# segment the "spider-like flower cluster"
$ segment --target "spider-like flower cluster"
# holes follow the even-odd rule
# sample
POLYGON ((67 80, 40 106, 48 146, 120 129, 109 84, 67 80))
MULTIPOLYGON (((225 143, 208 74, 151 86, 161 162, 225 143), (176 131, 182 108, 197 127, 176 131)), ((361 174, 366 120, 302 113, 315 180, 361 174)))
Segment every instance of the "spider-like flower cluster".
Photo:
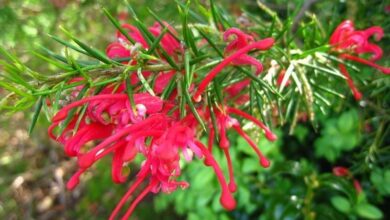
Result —
MULTIPOLYGON (((169 193, 179 188, 186 188, 190 185, 184 181, 177 180, 181 173, 180 161, 181 157, 190 162, 194 155, 200 159, 204 159, 204 165, 212 167, 221 186, 222 191, 220 201, 224 208, 231 210, 236 207, 236 202, 232 194, 237 188, 234 177, 231 158, 229 152, 230 145, 227 136, 228 129, 233 129, 248 142, 259 157, 259 164, 264 167, 268 167, 270 163, 250 137, 245 133, 236 117, 240 117, 251 121, 263 131, 266 138, 273 142, 277 137, 259 120, 243 111, 227 105, 227 99, 210 106, 205 106, 205 91, 210 82, 227 66, 252 65, 256 70, 256 74, 260 74, 263 69, 262 63, 247 53, 254 50, 268 50, 274 43, 272 37, 257 41, 253 37, 236 28, 230 28, 223 33, 223 38, 227 43, 224 59, 217 65, 199 82, 188 86, 189 93, 192 93, 198 118, 192 113, 188 104, 184 105, 187 115, 182 116, 178 107, 180 100, 180 94, 177 90, 172 91, 168 98, 164 99, 160 97, 171 81, 183 75, 182 71, 173 70, 156 72, 142 71, 142 77, 147 80, 154 76, 153 93, 139 92, 142 88, 140 75, 134 72, 129 73, 130 83, 123 83, 119 85, 108 85, 100 91, 91 91, 85 98, 75 101, 61 109, 53 118, 49 131, 50 136, 64 145, 65 151, 68 156, 77 158, 79 170, 69 180, 67 186, 70 190, 78 185, 81 175, 102 158, 111 155, 112 159, 112 180, 116 183, 124 183, 128 178, 127 166, 139 155, 143 161, 132 185, 111 214, 110 219, 114 219, 128 200, 140 187, 144 188, 133 200, 122 218, 128 219, 139 202, 150 192, 156 193, 161 192, 169 193), (226 157, 228 168, 229 178, 225 177, 218 163, 213 157, 212 148, 216 141, 226 157), (204 145, 199 139, 202 132, 199 117, 208 131, 208 146, 204 145), (126 86, 131 86, 134 93, 129 97, 126 86), (60 124, 64 128, 57 136, 55 131, 60 124), (84 106, 84 113, 75 113, 76 109, 84 106), (89 143, 96 144, 92 148, 86 149, 89 143)), ((132 44, 121 32, 117 32, 117 41, 108 46, 106 52, 107 56, 112 59, 135 57, 137 51, 133 49, 140 46, 147 50, 151 47, 136 27, 125 23, 122 27, 137 44, 132 44)), ((162 36, 160 44, 164 51, 174 60, 178 63, 183 54, 183 49, 179 41, 175 38, 176 32, 169 24, 164 23, 169 32, 162 36)), ((250 84, 249 79, 234 83, 224 88, 228 98, 240 95, 240 91, 250 84)), ((157 23, 148 29, 157 38, 163 31, 161 24, 157 23)), ((124 65, 136 65, 137 61, 132 59, 124 65)), ((81 92, 82 87, 73 93, 81 92)), ((246 98, 240 97, 237 102, 246 98)))

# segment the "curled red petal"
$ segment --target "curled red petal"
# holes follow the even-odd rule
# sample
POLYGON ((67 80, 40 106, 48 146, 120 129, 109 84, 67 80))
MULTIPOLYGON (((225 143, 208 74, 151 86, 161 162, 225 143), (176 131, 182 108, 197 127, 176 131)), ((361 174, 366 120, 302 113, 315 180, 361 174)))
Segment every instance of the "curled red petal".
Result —
POLYGON ((241 31, 240 29, 236 28, 231 28, 227 30, 226 30, 223 35, 224 41, 228 41, 230 36, 234 35, 235 37, 227 46, 225 49, 225 52, 229 53, 229 52, 240 49, 246 46, 252 41, 253 41, 253 37, 241 31))
POLYGON ((375 40, 377 41, 381 40, 384 35, 383 29, 381 27, 377 26, 372 26, 374 27, 370 27, 365 30, 364 29, 364 33, 368 36, 366 37, 371 37, 373 35, 375 36, 375 40))
POLYGON ((66 142, 64 147, 65 151, 65 153, 69 156, 76 156, 79 152, 79 151, 82 146, 90 141, 95 140, 101 140, 106 138, 112 134, 112 129, 114 128, 110 125, 108 125, 108 126, 97 123, 93 123, 86 125, 79 130, 75 135, 66 142))
POLYGON ((374 61, 378 60, 382 57, 383 53, 382 47, 381 49, 378 45, 375 44, 367 43, 363 46, 358 48, 356 48, 356 53, 360 54, 361 53, 370 53, 372 54, 372 58, 371 56, 370 61, 374 61))

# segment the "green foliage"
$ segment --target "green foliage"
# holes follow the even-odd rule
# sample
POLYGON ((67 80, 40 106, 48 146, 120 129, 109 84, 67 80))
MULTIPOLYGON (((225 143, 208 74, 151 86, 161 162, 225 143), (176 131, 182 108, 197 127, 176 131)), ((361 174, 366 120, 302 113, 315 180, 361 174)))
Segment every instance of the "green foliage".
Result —
POLYGON ((371 173, 370 178, 371 182, 375 188, 377 191, 378 189, 379 194, 383 196, 389 196, 390 194, 390 169, 383 169, 376 167, 371 173))
POLYGON ((324 127, 321 133, 321 137, 315 141, 315 152, 318 157, 325 157, 329 162, 334 162, 341 157, 343 152, 344 153, 352 150, 359 145, 361 139, 360 128, 360 123, 357 111, 355 110, 352 110, 342 113, 342 115, 336 118, 332 118, 328 119, 324 122, 324 127))

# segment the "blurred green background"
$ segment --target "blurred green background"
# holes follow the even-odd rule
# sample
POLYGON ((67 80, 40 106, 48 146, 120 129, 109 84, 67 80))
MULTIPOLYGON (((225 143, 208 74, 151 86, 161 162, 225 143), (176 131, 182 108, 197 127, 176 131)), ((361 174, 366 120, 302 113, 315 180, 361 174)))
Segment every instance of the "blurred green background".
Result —
MULTIPOLYGON (((289 135, 288 125, 277 130, 279 140, 274 144, 258 138, 259 143, 273 162, 272 168, 266 170, 259 167, 256 157, 244 141, 232 135, 233 159, 239 188, 235 196, 238 201, 238 208, 230 213, 223 210, 219 203, 219 187, 213 173, 200 161, 185 165, 183 178, 192 184, 188 190, 178 190, 171 194, 150 195, 140 204, 135 213, 138 219, 180 219, 327 219, 385 219, 390 192, 389 146, 389 101, 390 88, 386 87, 379 95, 370 95, 371 102, 361 107, 352 98, 331 109, 326 116, 319 113, 319 125, 316 129, 309 123, 303 121, 296 128, 293 134, 289 135), (336 177, 330 173, 334 166, 345 166, 350 168, 363 187, 364 193, 357 195, 350 179, 336 177), (372 153, 372 148, 381 149, 377 155, 372 153)), ((108 160, 101 161, 83 180, 79 187, 70 193, 63 186, 76 168, 74 161, 66 158, 60 146, 48 140, 46 129, 49 122, 42 116, 31 138, 26 134, 31 116, 27 111, 14 114, 0 114, 0 219, 106 219, 127 188, 129 184, 117 185, 112 184, 108 160)), ((39 1, 35 0, 0 0, 0 44, 17 55, 33 69, 41 71, 54 71, 41 60, 30 53, 41 45, 59 53, 64 47, 46 35, 52 34, 66 38, 59 27, 63 26, 85 42, 102 50, 115 39, 115 28, 104 15, 101 8, 105 6, 113 15, 123 17, 126 10, 124 1, 62 0, 39 1)), ((315 13, 329 35, 338 23, 347 18, 354 19, 357 27, 365 28, 375 24, 383 27, 386 35, 380 44, 384 49, 388 64, 389 53, 390 14, 384 9, 390 2, 374 0, 359 0, 329 1, 278 0, 262 1, 286 20, 290 12, 298 12, 304 7, 302 20, 307 12, 315 13)), ((146 7, 150 7, 163 18, 173 23, 178 20, 177 8, 171 0, 149 0, 131 1, 141 18, 152 25, 153 19, 148 14, 146 7)), ((266 17, 253 0, 231 1, 215 1, 236 16, 246 10, 266 17)), ((222 155, 216 155, 216 159, 222 160, 222 155)), ((207 5, 209 1, 200 1, 207 5)))

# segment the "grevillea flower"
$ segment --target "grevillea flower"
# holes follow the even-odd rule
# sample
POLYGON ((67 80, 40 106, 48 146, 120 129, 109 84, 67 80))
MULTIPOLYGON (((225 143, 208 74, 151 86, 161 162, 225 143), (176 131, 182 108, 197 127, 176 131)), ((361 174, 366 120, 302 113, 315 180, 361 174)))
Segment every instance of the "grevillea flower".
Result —
POLYGON ((268 38, 258 41, 252 43, 248 43, 246 34, 245 36, 235 29, 229 29, 225 34, 225 39, 229 36, 234 34, 237 38, 231 42, 228 46, 227 51, 229 52, 236 49, 233 53, 225 58, 215 67, 211 70, 201 82, 198 87, 194 95, 194 99, 197 103, 201 101, 201 95, 213 78, 224 69, 227 65, 231 64, 235 65, 239 64, 244 65, 250 64, 256 66, 257 72, 261 71, 262 67, 261 63, 254 59, 254 58, 247 55, 248 52, 255 49, 260 50, 266 50, 270 48, 274 43, 274 38, 268 38), (246 42, 241 42, 244 40, 246 42))
MULTIPOLYGON (((220 167, 212 155, 212 149, 214 134, 210 134, 209 148, 207 148, 196 138, 195 134, 198 123, 192 114, 180 120, 161 112, 162 108, 162 101, 155 97, 143 93, 133 95, 137 108, 137 115, 134 114, 129 103, 127 95, 123 94, 103 94, 90 97, 74 102, 60 110, 53 118, 53 124, 49 129, 50 135, 64 144, 66 153, 70 156, 78 158, 79 169, 68 182, 67 187, 72 190, 79 182, 80 176, 99 159, 112 153, 112 178, 115 183, 123 183, 126 179, 123 170, 126 164, 132 161, 137 154, 142 154, 145 159, 134 183, 120 201, 112 213, 110 219, 114 219, 132 194, 145 182, 149 182, 142 192, 135 198, 124 215, 123 219, 129 218, 137 204, 150 192, 156 193, 160 191, 168 193, 180 188, 187 188, 189 183, 174 180, 182 173, 179 164, 180 153, 187 161, 191 161, 193 153, 199 158, 205 158, 205 163, 213 168, 222 189, 220 200, 224 208, 231 210, 235 208, 236 202, 232 194, 236 189, 229 149, 229 142, 225 134, 230 127, 236 130, 249 144, 255 151, 259 157, 262 167, 269 167, 269 162, 246 133, 241 128, 238 121, 230 115, 235 114, 251 121, 262 129, 269 140, 275 140, 276 136, 262 123, 253 117, 237 109, 229 108, 217 112, 218 133, 220 134, 220 146, 226 156, 229 172, 229 184, 226 180, 220 167), (78 115, 69 123, 59 137, 54 136, 53 131, 59 124, 64 121, 70 112, 83 104, 88 104, 88 108, 77 130, 74 130, 78 115), (93 140, 101 142, 88 151, 82 151, 83 145, 93 140), (146 142, 147 137, 150 141, 146 142)), ((206 121, 212 119, 205 115, 206 121)))
POLYGON ((356 191, 358 194, 362 192, 362 188, 359 181, 353 177, 352 173, 350 172, 348 168, 340 166, 336 167, 334 167, 332 171, 335 176, 343 177, 352 178, 354 187, 356 191))
MULTIPOLYGON (((242 111, 220 103, 221 107, 211 107, 216 117, 216 128, 212 122, 210 110, 206 111, 200 104, 195 108, 209 128, 208 148, 204 146, 199 140, 200 123, 191 112, 188 106, 183 107, 189 112, 185 117, 181 117, 181 113, 177 107, 178 92, 173 91, 168 99, 163 101, 157 96, 153 96, 148 93, 140 93, 138 74, 130 73, 131 83, 135 92, 132 98, 134 102, 130 102, 125 83, 117 85, 107 85, 100 91, 90 91, 85 98, 72 102, 61 109, 52 119, 52 124, 48 130, 50 137, 63 144, 65 152, 68 156, 77 158, 78 169, 67 183, 67 188, 72 189, 79 184, 80 176, 103 157, 112 156, 111 170, 113 183, 125 183, 129 174, 126 170, 128 164, 132 162, 138 154, 143 161, 132 185, 119 202, 111 214, 109 219, 115 219, 128 201, 133 198, 121 219, 128 219, 140 201, 149 193, 170 193, 179 188, 186 188, 190 185, 184 181, 176 180, 181 174, 180 162, 181 158, 188 162, 192 161, 194 155, 199 159, 204 159, 204 163, 212 168, 221 186, 220 202, 225 209, 230 210, 236 208, 236 202, 232 194, 237 188, 235 181, 229 149, 230 145, 227 136, 228 130, 232 128, 249 143, 258 156, 261 166, 266 167, 270 165, 269 161, 258 148, 253 140, 242 129, 237 119, 233 115, 239 116, 252 122, 264 131, 266 138, 273 142, 277 137, 261 122, 252 116, 242 111), (227 160, 229 176, 229 182, 225 178, 222 170, 213 156, 212 151, 215 139, 219 139, 219 145, 227 160), (143 188, 137 196, 132 195, 143 188), (80 107, 85 107, 81 112, 80 107)), ((197 88, 195 97, 200 96, 207 85, 226 65, 250 65, 256 67, 256 74, 260 73, 263 68, 260 62, 246 53, 254 49, 266 50, 273 45, 274 40, 270 38, 255 42, 253 37, 233 28, 224 33, 225 42, 234 36, 224 51, 227 57, 208 74, 198 87, 193 84, 189 86, 189 93, 197 88)), ((131 43, 118 31, 117 41, 107 47, 106 53, 109 58, 130 58, 130 62, 124 62, 125 65, 137 65, 133 52, 131 43)), ((160 42, 163 49, 178 62, 183 49, 175 37, 178 33, 164 21, 164 25, 170 31, 162 37, 160 42)), ((153 88, 155 94, 160 95, 177 74, 183 74, 179 71, 171 70, 154 73, 143 71, 142 75, 146 78, 155 73, 153 88)), ((138 29, 133 26, 126 24, 122 26, 133 40, 147 50, 148 45, 138 29)), ((248 85, 249 80, 244 80, 229 87, 226 91, 234 93, 248 85)), ((156 37, 162 33, 162 26, 157 23, 148 29, 156 37)), ((76 99, 83 86, 74 89, 72 93, 72 100, 76 99)))
MULTIPOLYGON (((224 41, 229 41, 229 40, 233 35, 233 40, 226 46, 225 50, 225 54, 228 55, 233 53, 240 49, 241 49, 245 47, 254 42, 254 38, 250 35, 247 34, 236 28, 232 28, 225 31, 223 35, 224 41)), ((251 65, 255 66, 256 70, 256 74, 259 74, 263 69, 263 67, 261 63, 256 59, 244 53, 239 56, 232 61, 233 66, 234 65, 251 65)))
POLYGON ((68 182, 67 187, 72 190, 79 182, 80 175, 101 158, 112 153, 112 180, 117 183, 122 183, 127 179, 123 174, 123 167, 134 159, 136 154, 141 154, 146 158, 134 185, 123 198, 112 214, 113 219, 122 206, 139 184, 148 178, 151 182, 146 188, 133 202, 123 218, 127 219, 138 202, 149 192, 171 192, 179 186, 184 188, 189 185, 185 182, 178 182, 173 178, 180 175, 179 158, 181 152, 187 160, 191 160, 191 155, 195 154, 200 158, 204 155, 196 143, 193 124, 189 123, 184 119, 177 123, 172 118, 164 114, 159 113, 162 109, 162 101, 158 98, 145 93, 133 95, 137 111, 134 113, 126 94, 105 94, 88 97, 70 104, 59 111, 53 118, 53 123, 49 130, 50 135, 64 144, 66 153, 70 156, 77 157, 79 169, 68 182), (78 118, 77 115, 66 127, 58 138, 53 133, 54 129, 76 108, 88 103, 88 108, 79 125, 79 129, 75 129, 75 125, 78 118), (97 140, 101 142, 86 152, 81 149, 88 142, 97 140), (151 141, 147 142, 148 137, 151 141))
MULTIPOLYGON (((187 188, 189 184, 183 181, 177 181, 174 179, 182 173, 179 165, 180 153, 184 155, 184 157, 187 161, 191 160, 193 154, 197 155, 199 158, 203 157, 203 153, 196 143, 194 130, 186 124, 186 120, 176 122, 168 118, 167 117, 164 126, 156 130, 152 129, 148 132, 155 132, 156 136, 149 136, 151 138, 151 143, 142 152, 146 158, 137 176, 137 179, 133 185, 121 200, 111 214, 110 219, 114 219, 124 204, 129 198, 138 186, 148 178, 149 182, 148 186, 135 199, 123 217, 123 219, 127 219, 131 214, 138 202, 149 192, 157 193, 161 191, 168 193, 174 191, 178 187, 187 188)), ((162 114, 160 117, 166 117, 166 116, 162 114)))
MULTIPOLYGON (((105 94, 88 97, 70 104, 59 111, 53 118, 53 123, 49 128, 49 135, 62 143, 68 156, 77 157, 80 169, 68 183, 68 188, 74 188, 77 184, 80 175, 96 161, 108 153, 121 151, 123 155, 121 156, 122 164, 132 159, 133 146, 125 143, 122 139, 131 139, 135 135, 133 131, 147 125, 144 119, 146 114, 159 112, 162 108, 162 102, 159 98, 151 96, 146 93, 133 95, 137 110, 136 114, 131 107, 127 94, 105 94), (84 104, 88 104, 87 110, 81 119, 78 129, 76 130, 77 115, 73 119, 65 128, 59 137, 56 137, 53 132, 56 127, 67 118, 68 114, 75 108, 84 104), (85 153, 83 148, 88 142, 101 140, 101 143, 85 153), (128 124, 135 124, 129 128, 128 124)), ((116 169, 118 166, 113 163, 113 178, 114 182, 123 182, 124 178, 117 178, 120 170, 116 169)), ((112 162, 117 164, 117 159, 112 162)), ((132 139, 135 142, 139 139, 132 139)))
MULTIPOLYGON (((225 49, 225 55, 229 55, 232 54, 238 50, 243 48, 254 42, 253 36, 247 34, 236 28, 232 28, 225 31, 223 37, 224 41, 228 41, 233 38, 230 42, 225 49)), ((262 72, 263 66, 260 61, 244 53, 239 56, 230 63, 237 66, 242 65, 253 65, 256 69, 256 75, 262 72)), ((241 81, 233 84, 225 88, 225 90, 230 97, 236 97, 243 89, 249 85, 250 81, 249 79, 245 79, 241 81)), ((245 94, 237 98, 241 103, 245 102, 249 100, 249 95, 245 94)))
MULTIPOLYGON (((374 35, 377 42, 383 37, 383 29, 378 26, 374 26, 364 30, 356 30, 352 21, 346 20, 341 23, 335 30, 332 34, 329 41, 330 45, 334 48, 332 49, 340 53, 339 57, 345 60, 349 60, 357 62, 373 67, 377 69, 385 74, 390 74, 390 68, 380 66, 374 62, 378 60, 382 57, 383 53, 382 49, 377 45, 369 42, 369 38, 374 35), (368 60, 352 55, 354 54, 359 55, 365 53, 371 53, 372 55, 370 59, 368 60)), ((348 85, 351 89, 354 96, 356 100, 360 100, 363 97, 356 87, 345 65, 340 62, 339 68, 342 73, 346 77, 348 85)))

